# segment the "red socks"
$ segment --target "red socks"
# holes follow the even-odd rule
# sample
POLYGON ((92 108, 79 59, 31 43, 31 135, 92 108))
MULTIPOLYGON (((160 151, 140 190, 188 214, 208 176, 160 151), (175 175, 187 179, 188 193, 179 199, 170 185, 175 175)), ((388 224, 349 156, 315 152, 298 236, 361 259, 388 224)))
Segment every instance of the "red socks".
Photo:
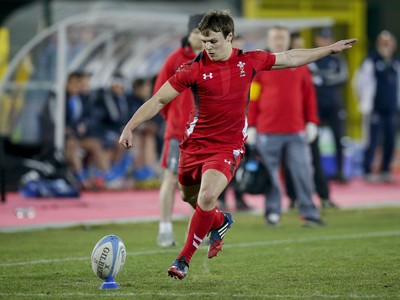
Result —
POLYGON ((220 227, 223 223, 225 219, 225 218, 224 214, 220 211, 216 209, 216 212, 214 216, 214 220, 211 229, 216 229, 220 227))
POLYGON ((183 249, 177 258, 184 256, 189 264, 193 255, 200 245, 204 238, 211 229, 217 228, 221 226, 224 220, 224 215, 219 211, 215 208, 210 211, 204 211, 197 205, 194 213, 191 220, 189 228, 189 232, 183 249))

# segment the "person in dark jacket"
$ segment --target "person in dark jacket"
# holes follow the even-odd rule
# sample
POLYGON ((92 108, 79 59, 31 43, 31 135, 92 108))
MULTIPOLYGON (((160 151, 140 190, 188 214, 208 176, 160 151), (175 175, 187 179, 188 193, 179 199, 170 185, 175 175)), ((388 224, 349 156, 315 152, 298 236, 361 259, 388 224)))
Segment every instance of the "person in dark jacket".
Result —
POLYGON ((83 74, 79 72, 74 72, 69 75, 66 86, 66 121, 65 134, 66 138, 65 145, 67 161, 71 164, 72 169, 83 188, 88 189, 92 188, 92 183, 84 170, 83 156, 78 153, 83 150, 92 157, 96 167, 104 173, 108 171, 110 164, 106 154, 102 146, 101 141, 95 134, 93 124, 93 115, 92 102, 86 97, 82 96, 82 83, 81 81, 83 74))
MULTIPOLYGON (((320 60, 315 62, 320 80, 319 83, 315 83, 318 105, 318 114, 322 125, 328 125, 332 131, 334 138, 336 153, 336 175, 333 179, 343 183, 347 181, 343 173, 343 148, 342 139, 344 135, 344 125, 346 114, 343 105, 343 88, 349 77, 347 63, 343 55, 329 55, 320 60)), ((333 42, 333 34, 332 30, 328 28, 324 28, 318 32, 315 41, 317 47, 321 47, 329 45, 333 42)))
POLYGON ((371 53, 365 60, 361 66, 355 78, 356 87, 359 100, 360 110, 363 114, 367 129, 367 143, 365 152, 363 165, 365 176, 365 180, 369 182, 379 182, 377 181, 391 182, 394 180, 390 168, 394 153, 396 133, 397 115, 400 96, 399 90, 400 62, 394 55, 396 47, 396 40, 391 32, 384 30, 378 35, 376 43, 376 50, 371 53), (380 169, 380 174, 374 174, 372 166, 380 135, 383 139, 383 156, 380 169))

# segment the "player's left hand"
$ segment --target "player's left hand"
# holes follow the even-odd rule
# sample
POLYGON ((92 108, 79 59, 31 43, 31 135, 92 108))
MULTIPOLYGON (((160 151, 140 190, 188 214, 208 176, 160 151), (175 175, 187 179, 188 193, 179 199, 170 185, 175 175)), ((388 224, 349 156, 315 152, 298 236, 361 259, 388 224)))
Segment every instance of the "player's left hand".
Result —
POLYGON ((352 45, 358 41, 358 39, 356 38, 351 38, 353 39, 348 39, 339 41, 329 46, 332 53, 333 54, 341 52, 344 50, 352 48, 352 45))
POLYGON ((128 150, 129 149, 133 147, 133 134, 131 130, 125 127, 121 135, 119 140, 119 144, 124 147, 124 148, 128 150))

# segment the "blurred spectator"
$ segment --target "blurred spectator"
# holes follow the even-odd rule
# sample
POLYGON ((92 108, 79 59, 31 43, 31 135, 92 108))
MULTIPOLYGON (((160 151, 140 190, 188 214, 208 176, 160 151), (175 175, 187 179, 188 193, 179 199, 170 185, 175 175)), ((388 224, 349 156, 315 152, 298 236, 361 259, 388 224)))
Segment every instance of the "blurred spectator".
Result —
MULTIPOLYGON (((255 76, 252 84, 251 99, 249 110, 249 124, 248 141, 250 145, 255 143, 269 174, 271 181, 271 187, 266 194, 266 206, 265 215, 267 223, 273 225, 279 225, 281 212, 281 199, 279 177, 279 169, 283 150, 286 149, 284 159, 290 171, 301 214, 305 226, 319 226, 324 225, 312 200, 311 165, 309 151, 307 143, 314 141, 317 135, 317 127, 318 121, 315 93, 309 69, 305 66, 300 67, 262 72, 255 76)), ((268 31, 267 38, 268 47, 271 52, 282 52, 288 50, 290 45, 290 37, 288 29, 283 27, 274 27, 268 31)))
POLYGON ((364 164, 365 180, 372 182, 382 181, 387 182, 392 182, 393 178, 390 169, 395 146, 397 115, 400 95, 399 91, 400 67, 400 63, 398 59, 393 56, 396 48, 396 40, 391 32, 384 30, 378 36, 376 42, 376 48, 365 60, 361 66, 355 78, 356 89, 359 99, 360 111, 363 113, 367 128, 367 145, 364 158, 364 164), (380 175, 374 174, 372 168, 376 148, 381 134, 383 139, 383 157, 380 170, 380 175))
POLYGON ((92 156, 95 164, 101 172, 108 172, 110 165, 108 158, 101 145, 101 141, 95 137, 92 125, 92 104, 88 100, 81 96, 81 73, 71 73, 68 78, 66 88, 66 126, 65 130, 66 140, 65 144, 67 160, 71 165, 74 172, 77 178, 84 188, 91 188, 91 183, 88 174, 85 172, 83 164, 84 157, 82 150, 92 156))
POLYGON ((103 146, 107 151, 111 161, 114 162, 119 160, 123 153, 118 145, 118 138, 123 126, 124 122, 129 119, 133 111, 132 105, 130 105, 128 97, 125 92, 124 83, 124 78, 120 75, 116 73, 111 80, 109 89, 104 89, 100 90, 96 104, 96 111, 97 125, 99 128, 99 132, 103 140, 103 146))
MULTIPOLYGON (((340 54, 337 55, 329 55, 315 62, 318 69, 319 81, 314 81, 316 88, 318 104, 318 113, 322 125, 328 125, 331 129, 334 137, 336 152, 336 175, 333 179, 343 183, 347 181, 343 173, 343 150, 342 139, 344 135, 344 125, 346 113, 343 107, 343 87, 348 79, 348 67, 344 57, 340 54)), ((316 34, 315 41, 317 47, 328 46, 334 42, 332 29, 327 28, 323 28, 316 34)))
MULTIPOLYGON (((321 164, 321 158, 318 141, 318 134, 316 139, 309 144, 311 152, 312 159, 313 173, 313 177, 315 190, 319 197, 322 207, 326 208, 335 207, 337 206, 331 201, 330 196, 330 190, 327 179, 321 164)), ((290 200, 290 208, 295 208, 296 198, 297 198, 295 190, 289 169, 287 165, 286 160, 282 160, 287 194, 290 200)), ((291 35, 291 48, 304 48, 304 41, 300 34, 295 33, 291 35)), ((308 65, 312 74, 315 69, 315 63, 308 65)), ((315 80, 313 80, 313 81, 315 85, 315 80)), ((315 76, 312 77, 315 79, 315 76)))
MULTIPOLYGON (((107 154, 107 158, 110 163, 111 167, 108 173, 107 180, 107 186, 110 188, 120 188, 124 183, 126 175, 132 170, 133 154, 122 150, 118 143, 119 135, 125 122, 130 118, 139 105, 135 106, 131 98, 125 92, 125 80, 120 74, 116 74, 112 77, 109 89, 101 89, 96 95, 86 89, 86 97, 95 99, 94 111, 93 116, 97 136, 101 139, 103 148, 107 154)), ((89 83, 84 81, 84 85, 89 83)))
MULTIPOLYGON (((152 179, 158 177, 159 170, 158 167, 157 136, 163 121, 160 115, 157 115, 151 120, 141 125, 135 132, 135 137, 136 153, 135 151, 134 177, 140 181, 152 179)), ((133 81, 132 86, 133 90, 132 97, 133 108, 134 112, 145 102, 150 98, 152 91, 152 83, 149 79, 139 78, 133 81)))
POLYGON ((95 100, 96 102, 97 95, 96 91, 91 88, 91 74, 87 72, 83 72, 81 76, 81 81, 80 79, 81 85, 81 97, 84 101, 88 101, 90 104, 91 105, 95 105, 95 100))

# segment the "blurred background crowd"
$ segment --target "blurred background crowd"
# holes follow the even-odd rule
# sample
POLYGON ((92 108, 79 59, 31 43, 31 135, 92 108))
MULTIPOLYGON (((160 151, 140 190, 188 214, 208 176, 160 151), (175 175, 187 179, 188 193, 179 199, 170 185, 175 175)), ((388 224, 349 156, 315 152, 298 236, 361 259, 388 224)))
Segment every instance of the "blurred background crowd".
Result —
POLYGON ((33 0, 29 1, 2 1, 0 40, 0 128, 2 155, 1 167, 6 189, 15 190, 21 185, 25 175, 34 169, 42 177, 57 177, 50 167, 63 168, 83 190, 125 189, 158 187, 162 173, 159 162, 163 144, 165 120, 158 115, 135 131, 135 149, 125 152, 117 143, 123 127, 135 111, 152 95, 154 82, 165 58, 179 46, 180 41, 187 33, 186 24, 189 14, 206 12, 209 8, 225 8, 230 10, 235 19, 237 32, 236 46, 248 50, 256 48, 269 49, 266 36, 269 28, 276 25, 285 26, 291 31, 291 48, 324 46, 342 38, 358 37, 360 42, 342 56, 332 56, 311 65, 313 88, 316 94, 319 123, 319 137, 315 144, 324 174, 327 178, 344 184, 353 178, 361 176, 368 182, 394 182, 400 171, 399 118, 400 96, 400 69, 396 39, 400 34, 394 14, 400 10, 393 1, 356 0, 352 1, 285 0, 179 1, 92 1, 33 0))

